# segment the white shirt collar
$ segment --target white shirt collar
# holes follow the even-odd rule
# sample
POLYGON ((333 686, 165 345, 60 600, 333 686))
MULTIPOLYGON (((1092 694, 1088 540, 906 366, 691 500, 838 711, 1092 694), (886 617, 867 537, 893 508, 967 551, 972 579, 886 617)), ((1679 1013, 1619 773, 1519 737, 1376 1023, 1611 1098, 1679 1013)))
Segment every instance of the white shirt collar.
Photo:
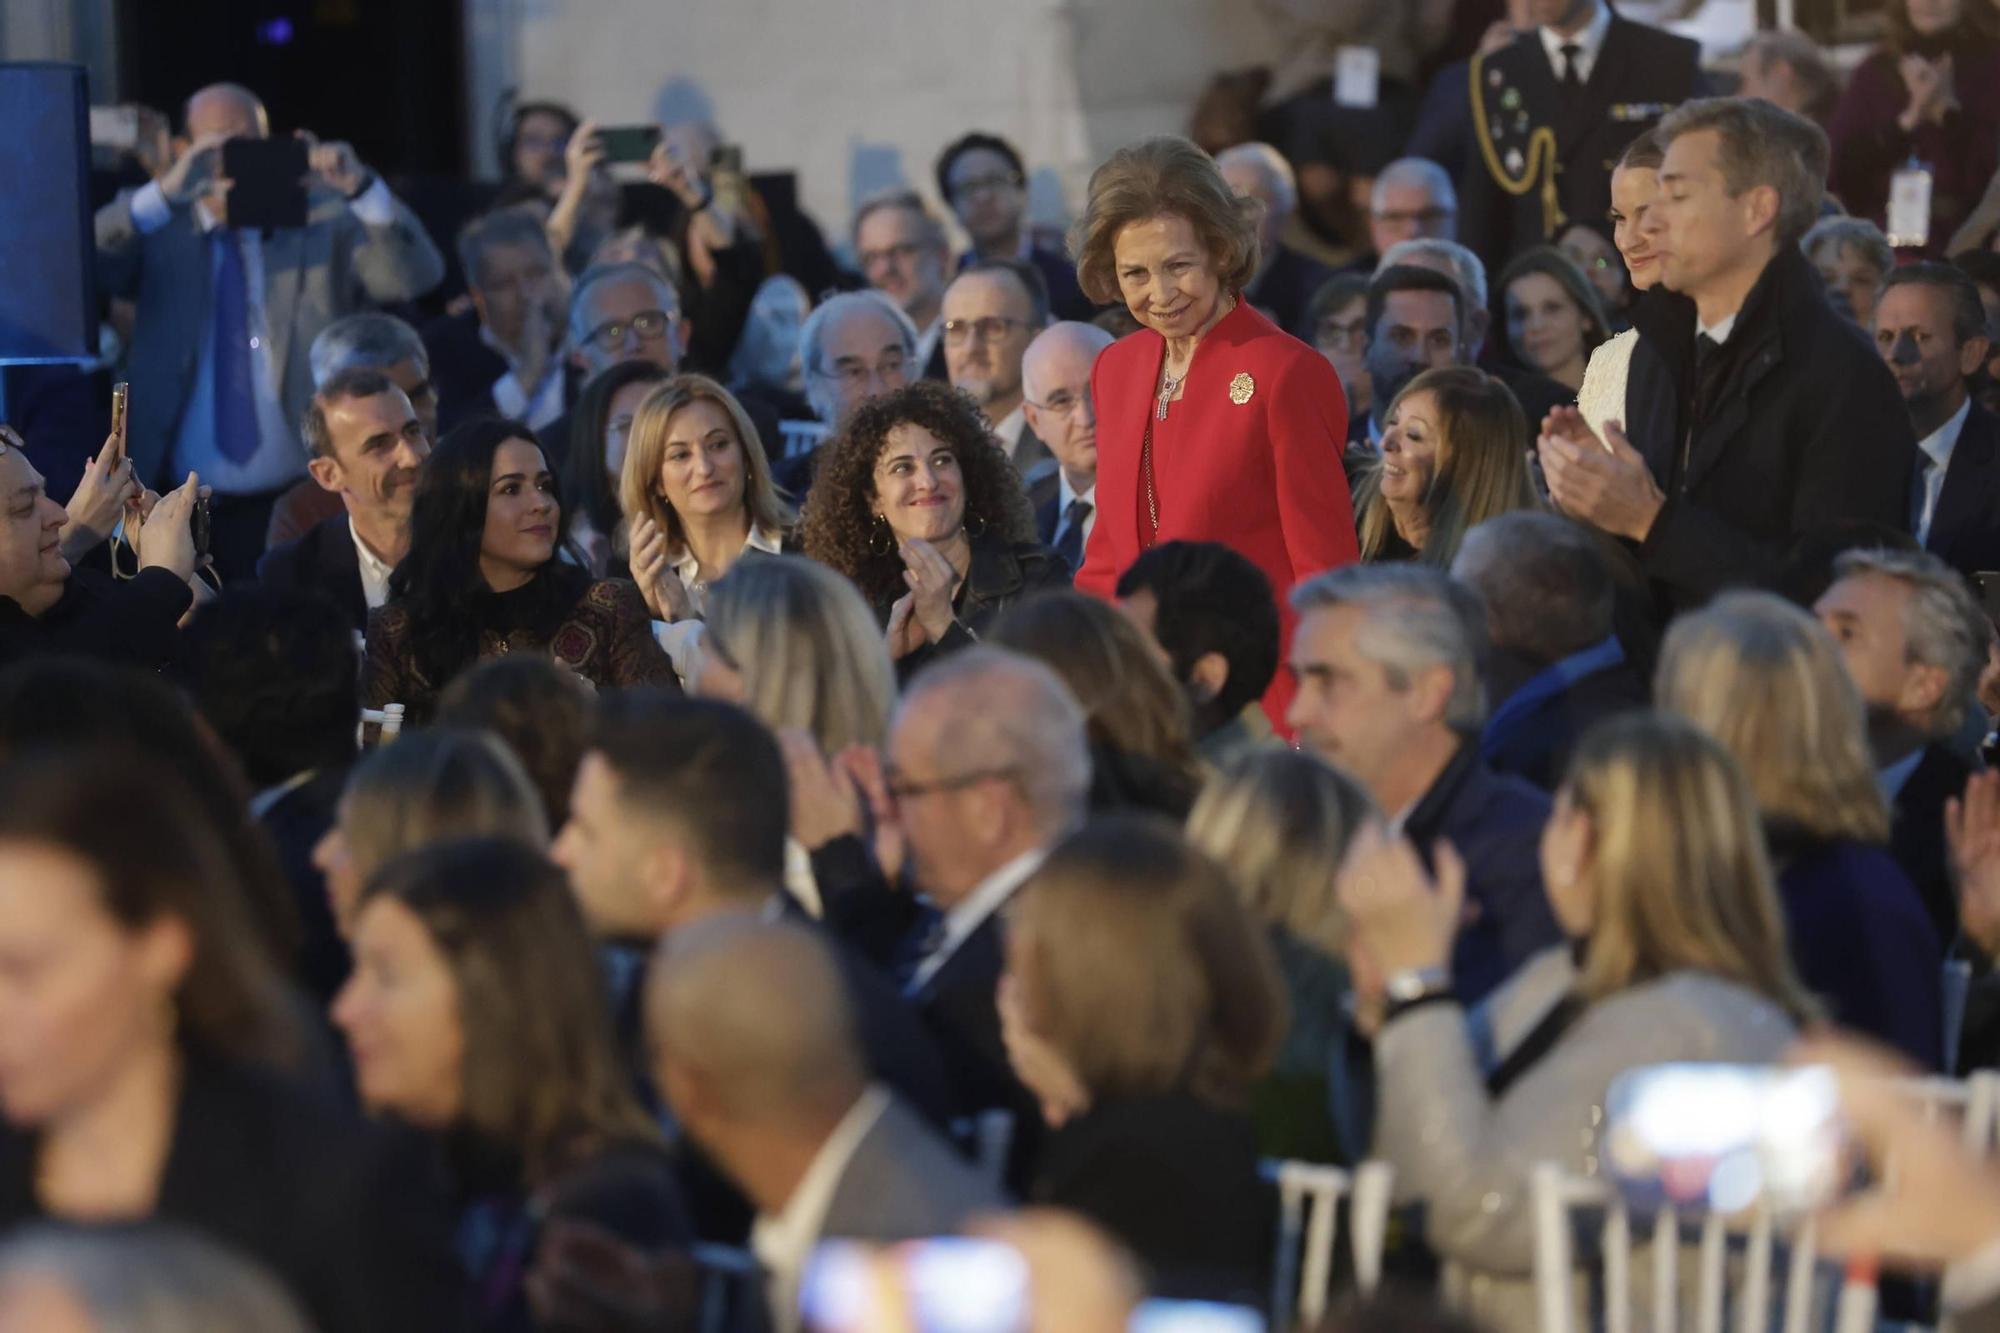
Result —
MULTIPOLYGON (((774 555, 782 553, 782 534, 776 531, 764 529, 753 523, 742 548, 744 552, 754 551, 774 555)), ((690 548, 684 547, 672 557, 672 568, 691 593, 695 591, 699 572, 699 561, 690 548)))
POLYGON ((387 603, 389 579, 395 567, 377 556, 360 536, 350 515, 349 522, 350 536, 355 547, 365 603, 370 610, 378 609, 387 603))
POLYGON ((919 963, 906 988, 908 993, 916 993, 948 961, 960 945, 991 917, 1001 910, 1012 896, 1039 868, 1048 855, 1048 848, 1036 848, 1017 857, 995 870, 963 899, 944 912, 941 938, 936 948, 919 963))
POLYGON ((775 1216, 759 1215, 753 1224, 750 1241, 752 1251, 771 1277, 772 1308, 779 1330, 799 1328, 798 1289, 805 1265, 823 1230, 836 1191, 856 1152, 890 1105, 890 1094, 882 1087, 870 1086, 856 1101, 821 1146, 781 1211, 775 1216))
POLYGON ((1579 75, 1587 81, 1601 51, 1613 15, 1602 0, 1598 0, 1594 17, 1584 29, 1573 37, 1564 38, 1545 25, 1537 30, 1553 71, 1560 78, 1563 62, 1561 47, 1567 43, 1573 43, 1580 47, 1578 62, 1579 75))
POLYGON ((1935 431, 1920 441, 1918 447, 1928 460, 1941 469, 1947 468, 1964 424, 1969 415, 1971 400, 1969 394, 1966 400, 1956 412, 1935 431))
POLYGON ((317 775, 317 769, 308 769, 294 775, 285 781, 256 793, 249 803, 248 812, 252 821, 261 821, 269 811, 287 796, 312 781, 317 775))
POLYGON ((1910 777, 1921 763, 1925 755, 1925 748, 1920 746, 1904 757, 1878 770, 1877 775, 1879 789, 1885 801, 1893 803, 1910 777))
POLYGON ((1010 454, 1018 444, 1026 424, 1024 406, 1018 405, 1013 411, 994 425, 993 429, 1010 454))
POLYGON ((1698 324, 1698 334, 1706 335, 1718 345, 1725 344, 1731 335, 1741 311, 1733 312, 1712 326, 1698 324))
POLYGON ((1095 507, 1095 486, 1094 481, 1090 488, 1080 493, 1074 490, 1066 472, 1058 469, 1059 482, 1058 515, 1066 514, 1071 504, 1076 500, 1081 499, 1095 507))

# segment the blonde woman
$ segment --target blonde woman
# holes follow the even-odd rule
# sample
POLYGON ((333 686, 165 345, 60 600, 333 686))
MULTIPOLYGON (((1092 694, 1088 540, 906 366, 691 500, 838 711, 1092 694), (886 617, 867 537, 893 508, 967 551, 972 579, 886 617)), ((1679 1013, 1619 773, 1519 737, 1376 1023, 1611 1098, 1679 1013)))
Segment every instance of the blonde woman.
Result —
POLYGON ((775 488, 759 434, 739 402, 717 382, 701 375, 683 375, 648 392, 631 419, 619 489, 620 504, 629 527, 631 573, 657 622, 656 634, 684 684, 694 675, 707 589, 749 552, 780 554, 797 516, 775 488))
MULTIPOLYGON (((1660 196, 1659 174, 1664 158, 1664 144, 1650 130, 1630 143, 1610 179, 1613 242, 1624 263, 1632 291, 1635 313, 1643 304, 1643 297, 1659 281, 1660 259, 1644 223, 1660 196)), ((1624 423, 1626 390, 1632 362, 1641 334, 1634 326, 1599 344, 1592 352, 1578 394, 1577 407, 1592 431, 1603 440, 1607 421, 1624 423)))
POLYGON ((1626 1070, 1669 1061, 1765 1063, 1779 1059, 1813 1009, 1786 958, 1782 921, 1750 788, 1724 748, 1682 720, 1647 714, 1614 719, 1591 732, 1576 754, 1541 839, 1540 860, 1551 907, 1573 944, 1533 959, 1468 1018, 1442 978, 1463 904, 1464 867, 1448 849, 1438 852, 1436 883, 1407 841, 1363 832, 1340 880, 1340 900, 1349 917, 1357 976, 1378 976, 1392 994, 1375 1038, 1378 1117, 1373 1151, 1395 1167, 1399 1192, 1425 1203, 1428 1242, 1447 1262, 1446 1286, 1470 1312, 1505 1333, 1535 1330, 1529 1173, 1536 1162, 1555 1161, 1580 1174, 1601 1151, 1599 1110, 1608 1082, 1626 1070))
MULTIPOLYGON (((852 582, 815 561, 800 559, 743 561, 709 591, 706 642, 693 688, 696 694, 743 706, 779 736, 789 751, 805 743, 829 761, 855 746, 874 748, 883 744, 896 695, 894 670, 880 628, 852 582)), ((816 917, 822 907, 808 852, 795 827, 786 847, 786 888, 816 917)))
POLYGON ((1890 821, 1866 738, 1864 709, 1832 636, 1813 616, 1768 593, 1735 593, 1673 623, 1663 645, 1655 686, 1657 705, 1679 713, 1715 737, 1742 764, 1756 798, 1779 879, 1794 962, 1808 986, 1826 999, 1835 1020, 1893 1045, 1928 1067, 1943 1059, 1940 976, 1942 945, 1916 890, 1886 852, 1890 821))
POLYGON ((1363 561, 1414 560, 1448 569, 1466 532, 1483 520, 1504 513, 1541 507, 1526 461, 1530 440, 1526 421, 1512 393, 1499 381, 1472 367, 1452 367, 1422 372, 1397 395, 1386 415, 1380 459, 1358 479, 1354 502, 1363 561))
POLYGON ((1347 924, 1335 896, 1336 875, 1355 831, 1377 816, 1365 791, 1345 773, 1306 753, 1274 748, 1246 753, 1211 779, 1198 798, 1187 820, 1188 841, 1227 868, 1236 891, 1269 938, 1289 995, 1292 1021, 1270 1076, 1259 1085, 1254 1103, 1262 1149, 1267 1156, 1343 1162, 1367 1155, 1367 1106, 1347 1077, 1345 1007, 1351 990, 1346 966, 1347 924))

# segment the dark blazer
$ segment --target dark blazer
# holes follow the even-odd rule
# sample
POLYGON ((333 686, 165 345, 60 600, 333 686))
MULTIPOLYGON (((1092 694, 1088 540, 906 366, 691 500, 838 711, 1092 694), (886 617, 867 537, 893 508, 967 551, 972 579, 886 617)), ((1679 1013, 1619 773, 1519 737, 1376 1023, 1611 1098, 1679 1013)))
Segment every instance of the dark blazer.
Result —
POLYGON ((1308 342, 1313 341, 1314 331, 1304 327, 1305 317, 1313 295, 1335 274, 1332 268, 1280 242, 1276 247, 1269 263, 1244 294, 1244 298, 1264 313, 1281 329, 1308 342))
POLYGON ((1527 959, 1562 938, 1544 893, 1539 864, 1539 839, 1551 807, 1548 796, 1522 779, 1493 772, 1478 756, 1476 744, 1467 741, 1413 809, 1404 824, 1404 832, 1428 862, 1437 841, 1448 840, 1467 866, 1467 901, 1477 905, 1477 915, 1460 930, 1453 951, 1452 972, 1456 992, 1469 1006, 1485 996, 1527 959))
POLYGON ((320 523, 297 541, 266 551, 257 564, 257 579, 269 586, 289 591, 318 593, 341 609, 356 632, 366 632, 368 613, 349 516, 343 512, 320 523))
POLYGON ((1628 144, 1680 103, 1704 92, 1698 43, 1613 15, 1574 118, 1565 123, 1557 78, 1538 30, 1529 30, 1492 56, 1476 56, 1467 68, 1467 102, 1474 114, 1460 189, 1459 239, 1496 267, 1523 248, 1555 240, 1565 222, 1602 220, 1610 209, 1609 175, 1628 144), (1563 223, 1550 228, 1544 206, 1544 184, 1551 170, 1563 223), (1555 132, 1555 164, 1542 161, 1530 146, 1542 129, 1555 132), (1511 176, 1519 194, 1503 186, 1499 174, 1511 176), (1481 147, 1480 134, 1492 148, 1493 164, 1481 147))
POLYGON ((121 582, 89 568, 74 569, 58 602, 39 617, 32 617, 10 598, 0 597, 0 664, 38 655, 65 654, 84 656, 152 669, 167 661, 175 651, 179 621, 192 603, 192 588, 169 571, 156 568, 142 570, 135 579, 121 582))
POLYGON ((1904 783, 1893 802, 1889 854, 1914 887, 1928 914, 1939 942, 1950 943, 1959 935, 1958 896, 1950 874, 1943 824, 1945 801, 1960 798, 1973 771, 1971 766, 1942 743, 1926 746, 1921 760, 1904 783))
POLYGON ((1774 584, 1795 541, 1844 525, 1865 522, 1907 532, 1916 452, 1912 429, 1894 378, 1864 333, 1831 311, 1816 270, 1793 246, 1782 246, 1749 296, 1720 355, 1724 358, 1705 418, 1696 422, 1692 408, 1695 319, 1691 301, 1656 289, 1635 302, 1635 326, 1641 330, 1627 391, 1627 431, 1667 498, 1637 555, 1664 605, 1676 610, 1699 604, 1724 586, 1774 584))
POLYGON ((1033 507, 1036 538, 1041 545, 1052 549, 1061 517, 1060 482, 1058 473, 1050 473, 1029 488, 1030 503, 1033 507))
MULTIPOLYGON (((939 644, 927 644, 904 657, 897 664, 899 675, 907 678, 936 657, 974 643, 1009 607, 1039 591, 1070 587, 1071 575, 1063 560, 1044 545, 1006 541, 989 533, 970 539, 971 559, 956 600, 957 621, 939 644)), ((876 606, 877 620, 886 626, 893 603, 876 606)))
MULTIPOLYGON (((1926 548, 1968 577, 1980 572, 2000 571, 2000 418, 1973 401, 1952 452, 1927 537, 1926 548)), ((1914 475, 1919 475, 1926 460, 1919 452, 1914 475)))
POLYGON ((882 1242, 917 1239, 956 1232, 974 1215, 1003 1209, 1008 1204, 1002 1193, 953 1151, 938 1132, 893 1099, 856 1149, 833 1188, 820 1236, 882 1242))
POLYGON ((1029 1192, 1031 1203, 1075 1211, 1103 1227, 1135 1256, 1145 1271, 1150 1292, 1170 1298, 1216 1300, 1262 1307, 1269 1297, 1269 1274, 1274 1249, 1275 1197, 1260 1177, 1255 1129, 1248 1114, 1220 1110, 1183 1091, 1159 1095, 1102 1101, 1047 1136, 1029 1192))
POLYGON ((1943 1057, 1941 972, 1943 952, 1917 892, 1884 849, 1854 842, 1810 839, 1778 830, 1769 834, 1793 962, 1805 987, 1827 1003, 1832 1021, 1897 1048, 1926 1069, 1939 1069, 1943 1057))
MULTIPOLYGON (((451 1246, 451 1226, 443 1188, 421 1143, 394 1138, 316 1099, 274 1074, 245 1064, 189 1058, 153 1218, 191 1228, 264 1264, 295 1296, 321 1333, 419 1333, 459 1327, 464 1279, 451 1246)), ((0 1131, 0 1230, 44 1217, 35 1189, 36 1136, 8 1128, 0 1131)))
POLYGON ((494 413, 491 386, 510 370, 507 360, 480 336, 481 325, 477 313, 469 310, 457 315, 443 316, 425 325, 420 333, 429 357, 431 379, 438 395, 440 433, 467 419, 494 413))
MULTIPOLYGON (((1574 681, 1496 728, 1491 717, 1481 739, 1481 755, 1495 772, 1515 775, 1550 793, 1559 784, 1577 743, 1598 721, 1622 712, 1645 707, 1650 697, 1646 679, 1626 661, 1600 668, 1574 681)), ((1510 673, 1497 663, 1506 656, 1496 651, 1496 669, 1488 676, 1488 698, 1495 713, 1536 673, 1526 664, 1517 664, 1510 673), (1511 689, 1502 683, 1502 674, 1511 675, 1511 689)))
POLYGON ((265 810, 259 822, 271 839, 282 871, 292 891, 302 935, 299 981, 322 1006, 329 1005, 351 971, 351 955, 333 920, 323 875, 312 863, 312 851, 333 825, 350 767, 343 765, 320 770, 307 782, 289 792, 265 810))

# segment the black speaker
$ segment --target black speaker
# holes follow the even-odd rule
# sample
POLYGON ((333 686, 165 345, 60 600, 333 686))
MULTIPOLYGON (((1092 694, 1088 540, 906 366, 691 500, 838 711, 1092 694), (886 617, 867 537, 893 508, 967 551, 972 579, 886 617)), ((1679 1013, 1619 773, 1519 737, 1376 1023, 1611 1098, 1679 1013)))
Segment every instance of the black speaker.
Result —
POLYGON ((97 354, 97 320, 95 315, 93 218, 88 205, 89 137, 85 70, 76 64, 0 62, 0 187, 0 364, 90 361, 97 354))

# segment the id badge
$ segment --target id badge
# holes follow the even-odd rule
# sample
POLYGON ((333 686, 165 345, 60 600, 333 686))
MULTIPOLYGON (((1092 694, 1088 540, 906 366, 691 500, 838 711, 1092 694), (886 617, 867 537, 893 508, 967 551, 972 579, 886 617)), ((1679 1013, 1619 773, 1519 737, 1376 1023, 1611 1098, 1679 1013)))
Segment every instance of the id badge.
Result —
POLYGON ((1895 248, 1921 247, 1927 245, 1930 237, 1933 176, 1928 169, 1917 163, 1912 163, 1892 174, 1887 212, 1887 240, 1895 248))
POLYGON ((1374 48, 1363 46, 1341 46, 1336 53, 1333 93, 1336 105, 1354 108, 1375 108, 1379 99, 1380 55, 1374 48))

